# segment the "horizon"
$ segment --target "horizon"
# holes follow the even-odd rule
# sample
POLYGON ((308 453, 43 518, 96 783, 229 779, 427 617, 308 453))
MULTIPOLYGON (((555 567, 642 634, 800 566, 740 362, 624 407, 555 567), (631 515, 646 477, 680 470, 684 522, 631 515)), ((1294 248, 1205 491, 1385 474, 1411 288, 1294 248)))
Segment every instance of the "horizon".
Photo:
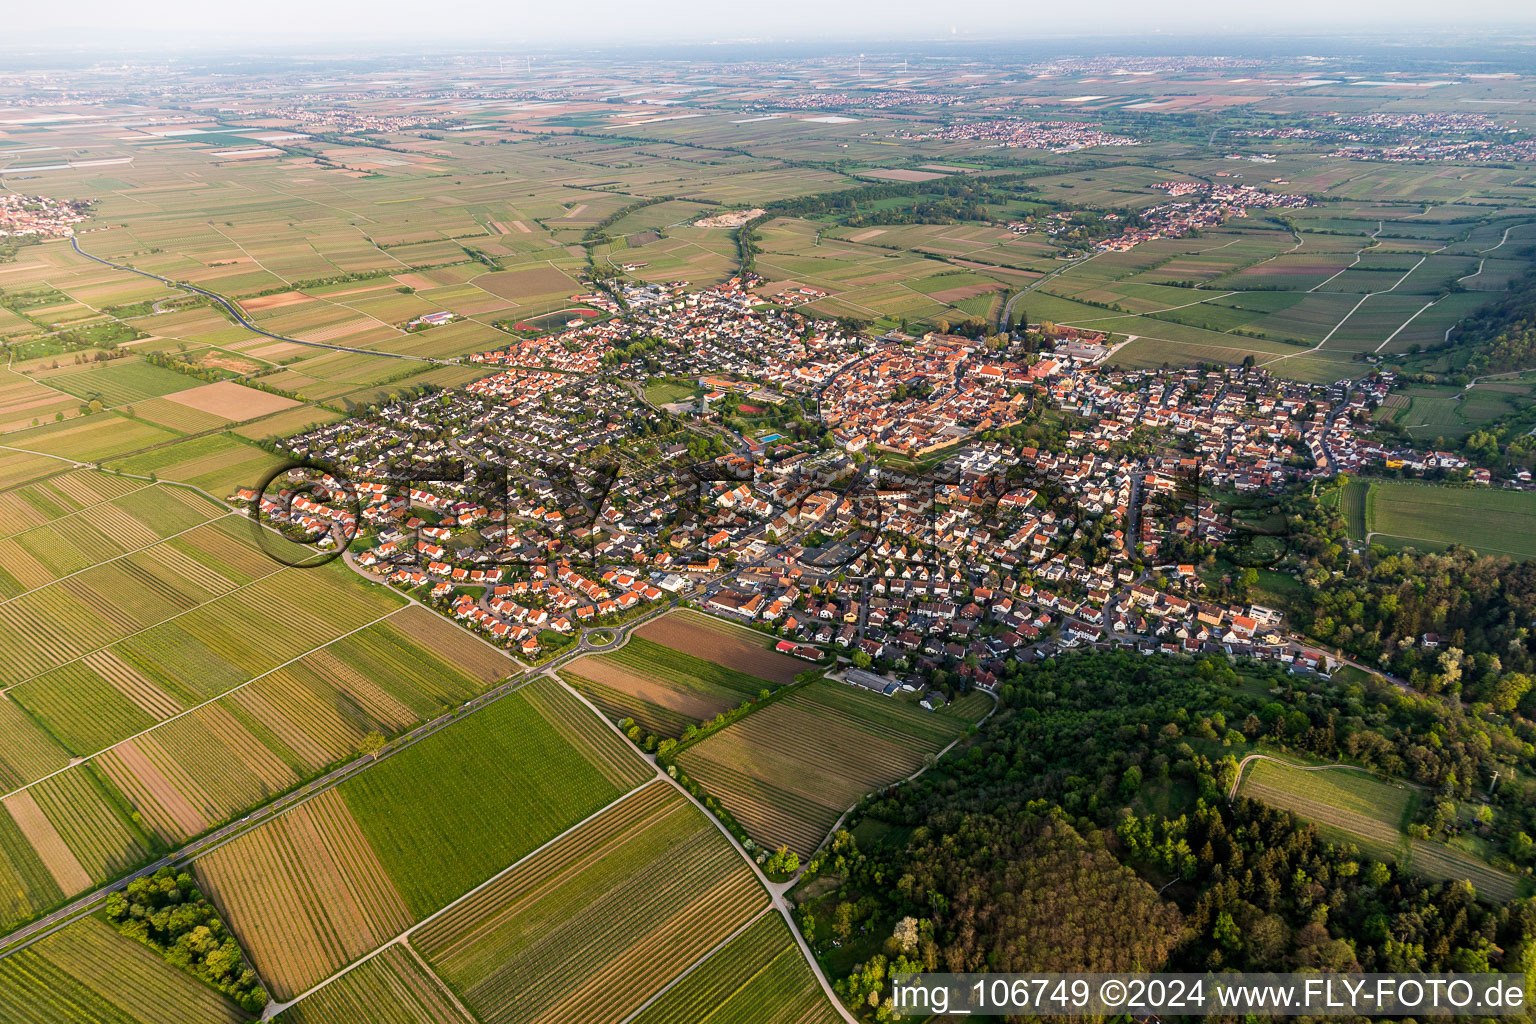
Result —
POLYGON ((1259 7, 1237 10, 1213 0, 1196 0, 1171 12, 1121 0, 1105 0, 1044 12, 995 0, 968 4, 964 20, 910 2, 893 4, 862 0, 829 8, 800 0, 778 5, 772 17, 715 8, 695 0, 664 0, 638 16, 634 7, 601 0, 575 16, 553 8, 510 9, 475 0, 459 6, 453 18, 422 25, 416 7, 394 0, 369 5, 276 0, 263 6, 263 25, 252 25, 249 16, 174 0, 160 6, 153 23, 134 10, 100 0, 82 0, 66 9, 37 6, 10 12, 3 50, 50 49, 168 52, 270 49, 277 53, 332 52, 438 51, 473 44, 469 53, 484 54, 515 48, 590 54, 592 49, 712 48, 761 45, 832 49, 858 45, 945 44, 996 47, 1067 41, 1098 41, 1160 46, 1182 40, 1219 48, 1282 41, 1329 43, 1373 41, 1386 45, 1438 45, 1434 40, 1477 38, 1519 46, 1509 31, 1536 34, 1536 7, 1513 0, 1499 0, 1454 12, 1428 0, 1362 0, 1343 9, 1325 0, 1300 0, 1281 9, 1259 7))

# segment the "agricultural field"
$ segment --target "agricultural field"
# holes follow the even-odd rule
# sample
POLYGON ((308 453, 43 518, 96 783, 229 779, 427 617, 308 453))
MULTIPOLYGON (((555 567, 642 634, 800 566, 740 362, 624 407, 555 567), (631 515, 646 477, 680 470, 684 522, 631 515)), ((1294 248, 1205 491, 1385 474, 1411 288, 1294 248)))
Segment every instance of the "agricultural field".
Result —
POLYGON ((1368 855, 1377 859, 1400 859, 1408 842, 1403 829, 1409 822, 1417 797, 1415 791, 1404 785, 1383 782, 1365 773, 1346 769, 1305 771, 1270 761, 1257 761, 1250 766, 1239 789, 1240 794, 1289 810, 1316 823, 1325 834, 1354 843, 1368 855))
POLYGON ((792 682, 809 664, 771 650, 772 638, 743 627, 691 609, 679 609, 635 629, 635 636, 747 675, 757 676, 778 684, 792 682))
POLYGON ((647 730, 663 737, 679 737, 688 724, 703 721, 779 685, 771 680, 741 672, 637 636, 614 652, 584 656, 561 670, 562 677, 614 720, 630 717, 647 730))
POLYGON ((1519 559, 1536 558, 1536 493, 1448 487, 1395 481, 1379 481, 1370 485, 1365 511, 1366 528, 1371 542, 1436 549, 1458 542, 1486 555, 1505 555, 1519 559))
POLYGON ((1407 869, 1435 880, 1469 879, 1480 893, 1501 903, 1515 898, 1520 892, 1520 881, 1471 855, 1437 843, 1410 838, 1402 831, 1411 818, 1418 794, 1404 784, 1385 782, 1363 773, 1346 769, 1307 771, 1270 761, 1255 761, 1242 781, 1239 793, 1292 812, 1316 824, 1329 839, 1352 843, 1370 858, 1396 862, 1407 869))
POLYGON ((834 1024, 841 1019, 824 995, 782 917, 770 912, 758 918, 738 936, 692 969, 688 975, 635 1018, 635 1024, 679 1024, 684 1021, 700 1024, 834 1024))
POLYGON ((226 509, 194 492, 86 470, 0 493, 0 504, 16 515, 6 519, 6 535, 0 538, 0 599, 10 600, 62 578, 143 549, 226 514, 226 509))
POLYGON ((277 1019, 284 1024, 355 1024, 365 1021, 375 1024, 475 1024, 459 1008, 452 994, 402 945, 392 945, 339 978, 285 1010, 277 1019))
POLYGON ((99 401, 105 408, 116 408, 184 389, 189 380, 174 371, 162 368, 136 358, 121 358, 98 363, 73 364, 59 360, 60 369, 40 368, 30 375, 40 382, 74 396, 82 402, 99 401))
POLYGON ((963 733, 965 725, 954 717, 930 713, 851 686, 822 680, 800 687, 681 752, 679 762, 687 774, 719 800, 759 844, 773 849, 783 844, 804 856, 815 850, 838 817, 868 791, 898 781, 919 770, 928 755, 935 754, 963 733))
POLYGON ((562 830, 624 792, 603 771, 619 774, 629 789, 651 775, 616 735, 605 749, 581 732, 583 722, 558 719, 562 715, 585 714, 586 722, 603 729, 568 693, 546 679, 434 734, 316 798, 308 800, 195 862, 197 874, 276 995, 285 999, 300 994, 449 903, 562 830), (574 742, 561 737, 562 728, 577 734, 574 742))
POLYGON ((276 997, 284 998, 301 992, 405 930, 411 919, 403 901, 337 790, 330 790, 200 859, 195 866, 204 893, 218 906, 276 997))
POLYGON ((117 561, 90 568, 69 579, 0 604, 0 619, 33 645, 5 652, 11 660, 3 679, 8 697, 34 713, 79 756, 92 755, 103 743, 125 739, 139 730, 224 693, 398 609, 404 602, 397 596, 365 584, 338 563, 313 571, 289 570, 226 532, 220 520, 117 561), (90 702, 81 701, 85 689, 96 694, 90 702), (72 622, 73 631, 60 629, 60 622, 72 622))
POLYGON ((629 746, 558 683, 541 677, 508 697, 388 759, 343 787, 342 793, 413 913, 421 917, 438 909, 561 830, 653 776, 653 771, 629 746))
POLYGON ((252 1019, 198 979, 163 961, 157 953, 117 932, 96 917, 87 917, 0 961, 0 1017, 15 1024, 242 1024, 252 1019))
POLYGON ((672 786, 655 781, 495 878, 490 884, 411 935, 410 942, 486 1024, 547 1024, 575 1020, 618 1023, 689 965, 770 906, 767 894, 742 855, 715 825, 672 786))
POLYGON ((150 423, 130 418, 118 411, 110 411, 67 419, 61 422, 43 424, 4 435, 4 443, 11 447, 81 462, 100 462, 176 440, 180 435, 150 423))
MULTIPOLYGON (((188 490, 79 469, 0 493, 16 523, 31 526, 0 541, 33 554, 34 573, 49 550, 102 560, 81 569, 70 563, 52 565, 53 576, 70 570, 69 587, 99 603, 125 602, 76 648, 36 642, 51 634, 33 623, 5 633, 12 643, 34 638, 12 667, 29 675, 13 678, 0 705, 0 892, 0 921, 17 922, 149 859, 158 842, 182 842, 284 791, 331 764, 355 756, 367 733, 395 734, 461 703, 512 672, 517 663, 437 615, 364 584, 339 564, 284 581, 282 567, 239 536, 249 525, 223 518, 220 507, 188 490), (69 530, 79 540, 45 546, 39 538, 69 530)), ((30 624, 40 611, 58 607, 55 582, 0 602, 0 617, 30 624)))
POLYGON ((184 483, 224 500, 242 487, 256 487, 284 463, 280 458, 231 433, 210 433, 142 452, 127 458, 108 462, 108 468, 137 476, 153 476, 157 479, 184 483))

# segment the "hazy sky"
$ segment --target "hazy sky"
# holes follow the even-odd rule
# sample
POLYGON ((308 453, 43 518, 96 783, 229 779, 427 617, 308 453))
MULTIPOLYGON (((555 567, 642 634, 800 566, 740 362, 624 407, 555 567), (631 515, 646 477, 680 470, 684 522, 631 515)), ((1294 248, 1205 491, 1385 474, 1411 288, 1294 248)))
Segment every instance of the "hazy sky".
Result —
POLYGON ((100 45, 120 38, 124 43, 238 46, 244 41, 282 42, 293 48, 342 40, 460 40, 468 47, 516 44, 566 48, 585 41, 650 43, 761 40, 808 42, 831 40, 959 39, 997 41, 1053 34, 1201 33, 1258 31, 1305 35, 1372 29, 1384 35, 1435 28, 1457 31, 1499 25, 1536 26, 1536 3, 1531 0, 1480 0, 1474 3, 1448 3, 1444 0, 1281 0, 1277 3, 1230 0, 957 0, 775 0, 755 3, 724 0, 542 0, 265 0, 243 3, 226 0, 151 0, 147 4, 116 0, 6 0, 6 33, 13 43, 74 38, 100 45))

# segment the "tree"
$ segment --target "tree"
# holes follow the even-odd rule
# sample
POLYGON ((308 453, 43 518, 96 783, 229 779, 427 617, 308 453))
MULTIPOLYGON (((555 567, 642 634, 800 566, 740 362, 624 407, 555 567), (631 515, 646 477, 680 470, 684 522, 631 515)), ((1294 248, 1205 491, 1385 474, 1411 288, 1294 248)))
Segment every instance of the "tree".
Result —
POLYGON ((386 743, 386 737, 378 731, 370 731, 360 741, 358 750, 360 754, 370 756, 375 762, 386 743))

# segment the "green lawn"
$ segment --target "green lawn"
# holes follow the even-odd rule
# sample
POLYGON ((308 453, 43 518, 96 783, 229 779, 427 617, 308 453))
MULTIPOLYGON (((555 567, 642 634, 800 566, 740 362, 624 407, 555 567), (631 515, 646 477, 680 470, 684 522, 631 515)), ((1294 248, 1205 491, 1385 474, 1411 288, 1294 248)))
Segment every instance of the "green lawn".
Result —
POLYGON ((645 389, 645 398, 654 405, 661 405, 690 399, 700 391, 694 382, 663 378, 657 378, 648 382, 645 389))

